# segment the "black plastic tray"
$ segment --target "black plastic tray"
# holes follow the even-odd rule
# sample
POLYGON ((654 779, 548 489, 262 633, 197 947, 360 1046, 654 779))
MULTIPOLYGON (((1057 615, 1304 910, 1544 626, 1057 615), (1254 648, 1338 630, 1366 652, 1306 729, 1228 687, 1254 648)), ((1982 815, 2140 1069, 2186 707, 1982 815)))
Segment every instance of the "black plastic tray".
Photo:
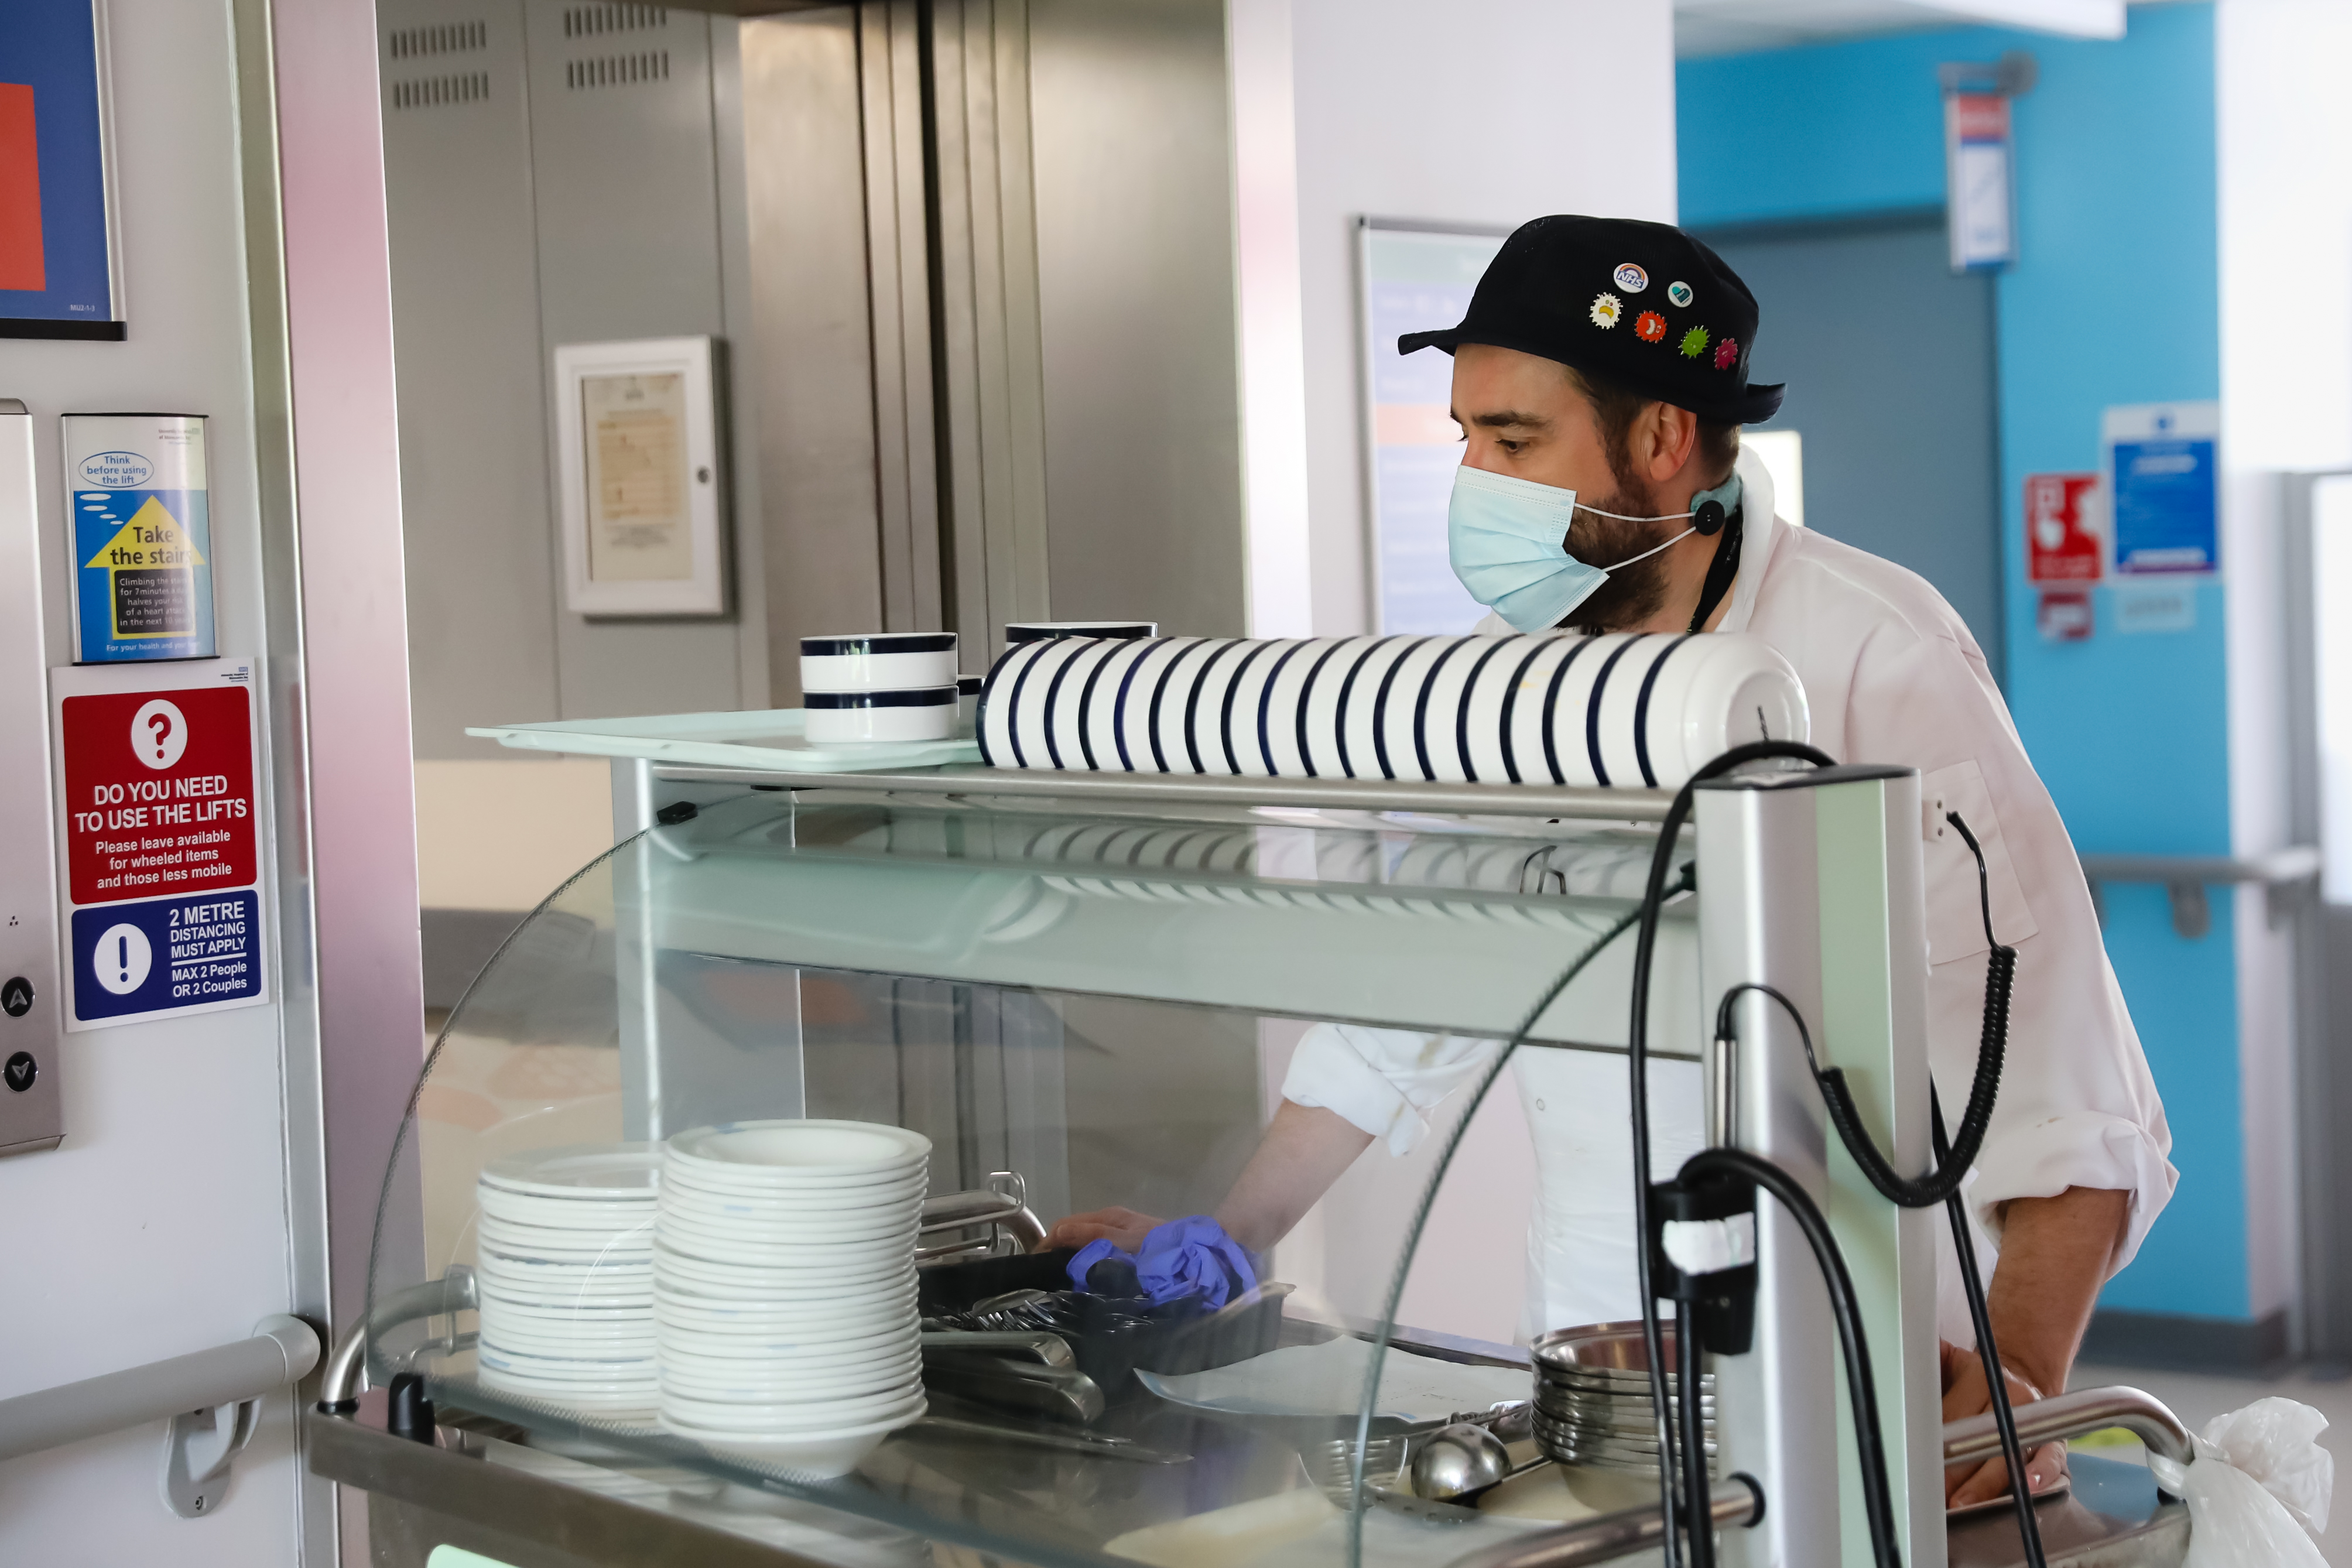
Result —
MULTIPOLYGON (((1279 1343, 1286 1291, 1269 1292, 1214 1312, 1171 1321, 1137 1321, 1093 1297, 1079 1297, 1083 1317, 1077 1331, 1058 1331, 1071 1344, 1078 1365, 1112 1401, 1133 1395, 1140 1387, 1132 1375, 1138 1369, 1172 1376, 1223 1366, 1269 1352, 1279 1343)), ((1019 1289, 1062 1290, 1070 1288, 1066 1268, 1075 1249, 929 1267, 919 1272, 919 1303, 925 1317, 961 1312, 991 1297, 1019 1289)))

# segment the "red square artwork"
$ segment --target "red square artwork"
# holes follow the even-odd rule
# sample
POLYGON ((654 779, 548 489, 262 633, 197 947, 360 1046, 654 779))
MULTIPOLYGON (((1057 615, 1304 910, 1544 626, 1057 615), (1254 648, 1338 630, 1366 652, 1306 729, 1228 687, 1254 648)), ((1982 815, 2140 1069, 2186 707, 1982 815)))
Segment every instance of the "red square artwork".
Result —
POLYGON ((0 83, 0 289, 39 291, 47 287, 40 203, 34 88, 26 84, 0 83))

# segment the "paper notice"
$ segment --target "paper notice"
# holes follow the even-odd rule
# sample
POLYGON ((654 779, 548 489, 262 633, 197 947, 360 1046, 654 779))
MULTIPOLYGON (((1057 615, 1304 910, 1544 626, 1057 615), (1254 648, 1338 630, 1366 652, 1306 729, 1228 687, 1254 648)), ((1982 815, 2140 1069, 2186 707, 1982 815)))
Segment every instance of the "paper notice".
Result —
POLYGON ((688 399, 684 375, 667 374, 588 376, 582 383, 587 463, 589 575, 593 582, 689 581, 695 574, 689 515, 690 480, 687 436, 688 399))

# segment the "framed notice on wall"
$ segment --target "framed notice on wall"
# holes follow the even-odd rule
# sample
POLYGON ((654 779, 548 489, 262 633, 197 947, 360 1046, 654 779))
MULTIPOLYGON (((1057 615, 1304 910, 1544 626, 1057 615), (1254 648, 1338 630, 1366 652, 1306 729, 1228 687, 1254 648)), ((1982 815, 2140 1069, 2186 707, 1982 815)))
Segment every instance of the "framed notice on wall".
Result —
POLYGON ((561 510, 569 609, 595 617, 723 615, 726 605, 722 484, 718 454, 714 345, 710 338, 694 337, 562 346, 554 356, 561 510))
POLYGON ((1465 634, 1486 613, 1453 575, 1447 545, 1447 516, 1454 477, 1464 452, 1450 408, 1453 358, 1433 349, 1400 356, 1396 342, 1402 333, 1454 325, 1462 319, 1476 284, 1509 230, 1364 217, 1360 220, 1360 279, 1364 351, 1364 405, 1372 628, 1379 633, 1465 634))
POLYGON ((121 340, 125 334, 115 253, 111 171, 109 153, 104 13, 100 0, 7 0, 0 5, 0 337, 121 340))

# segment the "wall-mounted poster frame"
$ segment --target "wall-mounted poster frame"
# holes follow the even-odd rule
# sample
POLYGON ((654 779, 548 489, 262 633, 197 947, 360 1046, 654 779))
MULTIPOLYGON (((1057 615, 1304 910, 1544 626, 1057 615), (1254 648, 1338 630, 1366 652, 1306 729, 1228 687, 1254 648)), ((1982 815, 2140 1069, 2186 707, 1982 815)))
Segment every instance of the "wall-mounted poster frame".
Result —
POLYGON ((1449 416, 1452 359, 1435 349, 1402 357, 1396 341, 1402 332, 1453 326, 1463 318, 1476 283, 1509 231, 1507 227, 1364 216, 1357 220, 1370 626, 1378 634, 1465 634, 1486 612, 1452 574, 1446 534, 1451 487, 1462 454, 1458 430, 1449 416))
POLYGON ((727 610, 723 481, 718 436, 717 345, 707 336, 560 346, 554 355, 560 508, 569 609, 583 616, 625 617, 723 615, 727 610))
POLYGON ((119 255, 104 0, 9 0, 0 6, 0 337, 120 341, 126 336, 119 255))

